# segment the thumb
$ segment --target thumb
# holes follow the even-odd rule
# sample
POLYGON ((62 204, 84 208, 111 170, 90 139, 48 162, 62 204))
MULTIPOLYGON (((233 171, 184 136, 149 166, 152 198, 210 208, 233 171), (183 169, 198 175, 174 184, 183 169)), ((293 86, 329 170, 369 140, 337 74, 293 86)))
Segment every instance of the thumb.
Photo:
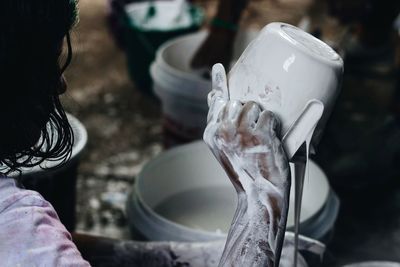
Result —
POLYGON ((218 117, 218 114, 229 99, 229 94, 226 75, 225 70, 222 64, 218 63, 213 66, 212 71, 212 91, 208 95, 208 99, 209 111, 207 121, 210 122, 218 117))
POLYGON ((218 63, 213 66, 212 71, 212 83, 213 91, 215 91, 215 96, 218 97, 222 98, 222 100, 228 101, 229 99, 229 93, 226 74, 225 69, 223 65, 219 63, 218 63))

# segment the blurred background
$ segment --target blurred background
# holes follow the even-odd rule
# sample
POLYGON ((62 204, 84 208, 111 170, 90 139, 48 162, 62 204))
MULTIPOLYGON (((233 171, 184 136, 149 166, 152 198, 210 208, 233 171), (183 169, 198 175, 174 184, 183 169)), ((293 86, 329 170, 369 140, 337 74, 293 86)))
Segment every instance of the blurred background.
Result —
MULTIPOLYGON (((174 47, 162 45, 166 41, 208 28, 217 12, 218 0, 173 1, 173 5, 165 7, 154 2, 136 2, 125 0, 80 0, 80 22, 72 33, 74 57, 66 75, 68 90, 63 99, 66 110, 83 124, 88 134, 88 141, 80 159, 76 183, 76 213, 70 228, 80 232, 127 240, 132 237, 126 213, 126 204, 136 178, 147 163, 167 149, 199 139, 205 124, 206 113, 205 96, 210 88, 207 64, 188 74, 190 67, 187 62, 180 62, 177 58, 185 58, 197 51, 189 45, 199 47, 206 36, 198 35, 192 40, 182 39, 185 45, 174 47), (154 19, 161 14, 176 14, 173 23, 161 28, 154 19)), ((333 201, 329 228, 322 239, 328 246, 323 266, 338 266, 345 263, 370 260, 400 261, 400 136, 399 117, 400 78, 399 74, 400 54, 399 32, 400 21, 396 19, 400 11, 399 4, 394 1, 356 0, 352 1, 338 0, 250 0, 237 25, 245 34, 235 36, 239 40, 232 52, 234 57, 262 27, 270 22, 279 21, 299 26, 333 47, 344 58, 345 70, 341 94, 314 159, 325 173, 338 201, 333 201)), ((236 26, 230 24, 224 28, 236 26)))

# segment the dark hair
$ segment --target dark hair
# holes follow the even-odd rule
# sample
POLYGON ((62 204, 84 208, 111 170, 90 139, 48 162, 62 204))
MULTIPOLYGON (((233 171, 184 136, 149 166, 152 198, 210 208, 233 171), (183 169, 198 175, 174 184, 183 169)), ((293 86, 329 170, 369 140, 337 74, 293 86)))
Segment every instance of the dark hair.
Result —
POLYGON ((0 167, 3 172, 19 170, 23 167, 30 167, 41 164, 45 159, 64 162, 71 156, 73 140, 73 133, 59 99, 62 83, 61 79, 63 68, 60 67, 60 59, 64 39, 67 35, 68 49, 68 61, 70 60, 71 50, 69 32, 77 18, 77 8, 75 0, 0 0, 0 126, 0 167))

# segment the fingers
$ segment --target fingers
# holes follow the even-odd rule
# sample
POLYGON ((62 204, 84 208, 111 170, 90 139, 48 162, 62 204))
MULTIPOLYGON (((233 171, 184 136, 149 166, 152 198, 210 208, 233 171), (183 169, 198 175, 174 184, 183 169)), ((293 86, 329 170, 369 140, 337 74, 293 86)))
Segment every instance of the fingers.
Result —
POLYGON ((250 129, 254 128, 259 117, 261 110, 261 109, 257 103, 250 101, 245 104, 238 119, 238 123, 239 131, 250 129))
POLYGON ((268 141, 270 147, 271 153, 268 158, 270 161, 267 165, 276 167, 269 169, 274 170, 274 175, 271 176, 269 180, 274 184, 278 186, 285 186, 283 183, 288 179, 286 179, 289 173, 288 161, 281 142, 279 138, 280 132, 280 121, 274 113, 270 111, 263 111, 260 115, 255 129, 269 138, 268 141))
POLYGON ((236 123, 240 114, 242 107, 243 106, 240 101, 229 101, 224 107, 218 116, 219 121, 225 122, 227 121, 232 122, 236 125, 238 123, 236 123))
POLYGON ((226 142, 231 142, 234 138, 236 135, 238 123, 238 118, 240 114, 242 108, 242 104, 238 101, 229 101, 224 107, 218 116, 218 118, 217 122, 219 125, 217 132, 217 134, 218 138, 222 139, 226 142))
POLYGON ((260 113, 259 118, 257 122, 256 129, 261 131, 270 133, 274 133, 278 136, 279 136, 280 130, 280 122, 274 113, 270 111, 266 110, 265 110, 260 113))

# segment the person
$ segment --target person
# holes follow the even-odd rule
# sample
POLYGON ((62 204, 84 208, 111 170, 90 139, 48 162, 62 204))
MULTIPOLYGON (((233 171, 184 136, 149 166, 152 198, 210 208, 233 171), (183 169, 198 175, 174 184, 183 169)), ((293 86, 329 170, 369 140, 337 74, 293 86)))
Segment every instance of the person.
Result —
POLYGON ((70 43, 69 32, 77 19, 77 8, 74 0, 43 0, 39 1, 29 0, 2 0, 0 4, 0 24, 2 28, 0 35, 0 78, 2 82, 0 93, 2 102, 1 119, 3 128, 0 137, 0 162, 1 166, 0 189, 0 257, 2 266, 89 266, 72 241, 70 235, 60 221, 53 207, 38 193, 20 188, 17 180, 6 177, 11 173, 21 171, 21 168, 39 165, 45 160, 53 160, 64 162, 70 157, 73 141, 73 133, 59 99, 59 95, 65 91, 66 85, 62 74, 70 60, 70 43), (65 63, 61 65, 63 41, 67 39, 68 55, 65 63))
MULTIPOLYGON (((71 60, 71 47, 70 32, 77 19, 77 4, 75 0, 1 0, 0 5, 0 68, 2 109, 0 114, 3 128, 0 135, 0 257, 2 266, 91 266, 80 254, 78 247, 84 252, 85 257, 90 258, 88 251, 92 251, 104 266, 178 266, 196 266, 208 259, 218 259, 223 247, 220 243, 205 243, 201 244, 158 242, 120 242, 97 238, 74 235, 74 244, 70 234, 60 221, 54 208, 39 193, 21 188, 17 180, 8 177, 23 168, 36 166, 47 160, 66 162, 71 154, 73 139, 72 131, 59 98, 66 88, 63 72, 71 60), (65 40, 67 49, 66 58, 62 53, 65 40)), ((256 208, 251 213, 241 209, 239 214, 244 215, 243 220, 237 217, 230 231, 222 263, 242 266, 241 262, 255 261, 258 266, 278 261, 282 244, 287 212, 287 200, 288 181, 287 162, 280 144, 276 119, 271 112, 261 112, 254 103, 246 104, 231 103, 214 92, 210 95, 214 105, 210 112, 211 118, 206 140, 226 168, 243 202, 240 206, 250 210, 255 207, 260 208, 259 213, 256 208), (231 134, 242 135, 241 142, 229 148, 231 134), (240 113, 242 127, 225 131, 227 126, 237 121, 240 113), (258 161, 249 161, 252 149, 260 150, 258 161), (234 164, 231 157, 243 157, 245 164, 234 164), (272 188, 279 189, 282 194, 272 195, 266 192, 272 188), (249 199, 248 190, 253 188, 259 192, 249 199), (214 108, 225 109, 220 117, 214 108), (252 128, 258 118, 257 131, 252 128), (269 134, 260 139, 263 130, 269 134), (268 160, 260 165, 264 158, 268 160), (220 157, 227 154, 228 158, 220 157), (268 206, 270 200, 273 206, 268 206)), ((220 67, 214 76, 214 84, 220 89, 222 71, 220 67)))
POLYGON ((227 69, 229 69, 230 60, 231 60, 233 52, 233 46, 236 35, 237 37, 238 25, 243 12, 247 6, 249 1, 247 0, 220 0, 218 3, 217 11, 209 26, 209 33, 207 37, 196 52, 191 62, 191 66, 195 69, 200 69, 205 67, 210 68, 216 63, 219 62, 227 69))

